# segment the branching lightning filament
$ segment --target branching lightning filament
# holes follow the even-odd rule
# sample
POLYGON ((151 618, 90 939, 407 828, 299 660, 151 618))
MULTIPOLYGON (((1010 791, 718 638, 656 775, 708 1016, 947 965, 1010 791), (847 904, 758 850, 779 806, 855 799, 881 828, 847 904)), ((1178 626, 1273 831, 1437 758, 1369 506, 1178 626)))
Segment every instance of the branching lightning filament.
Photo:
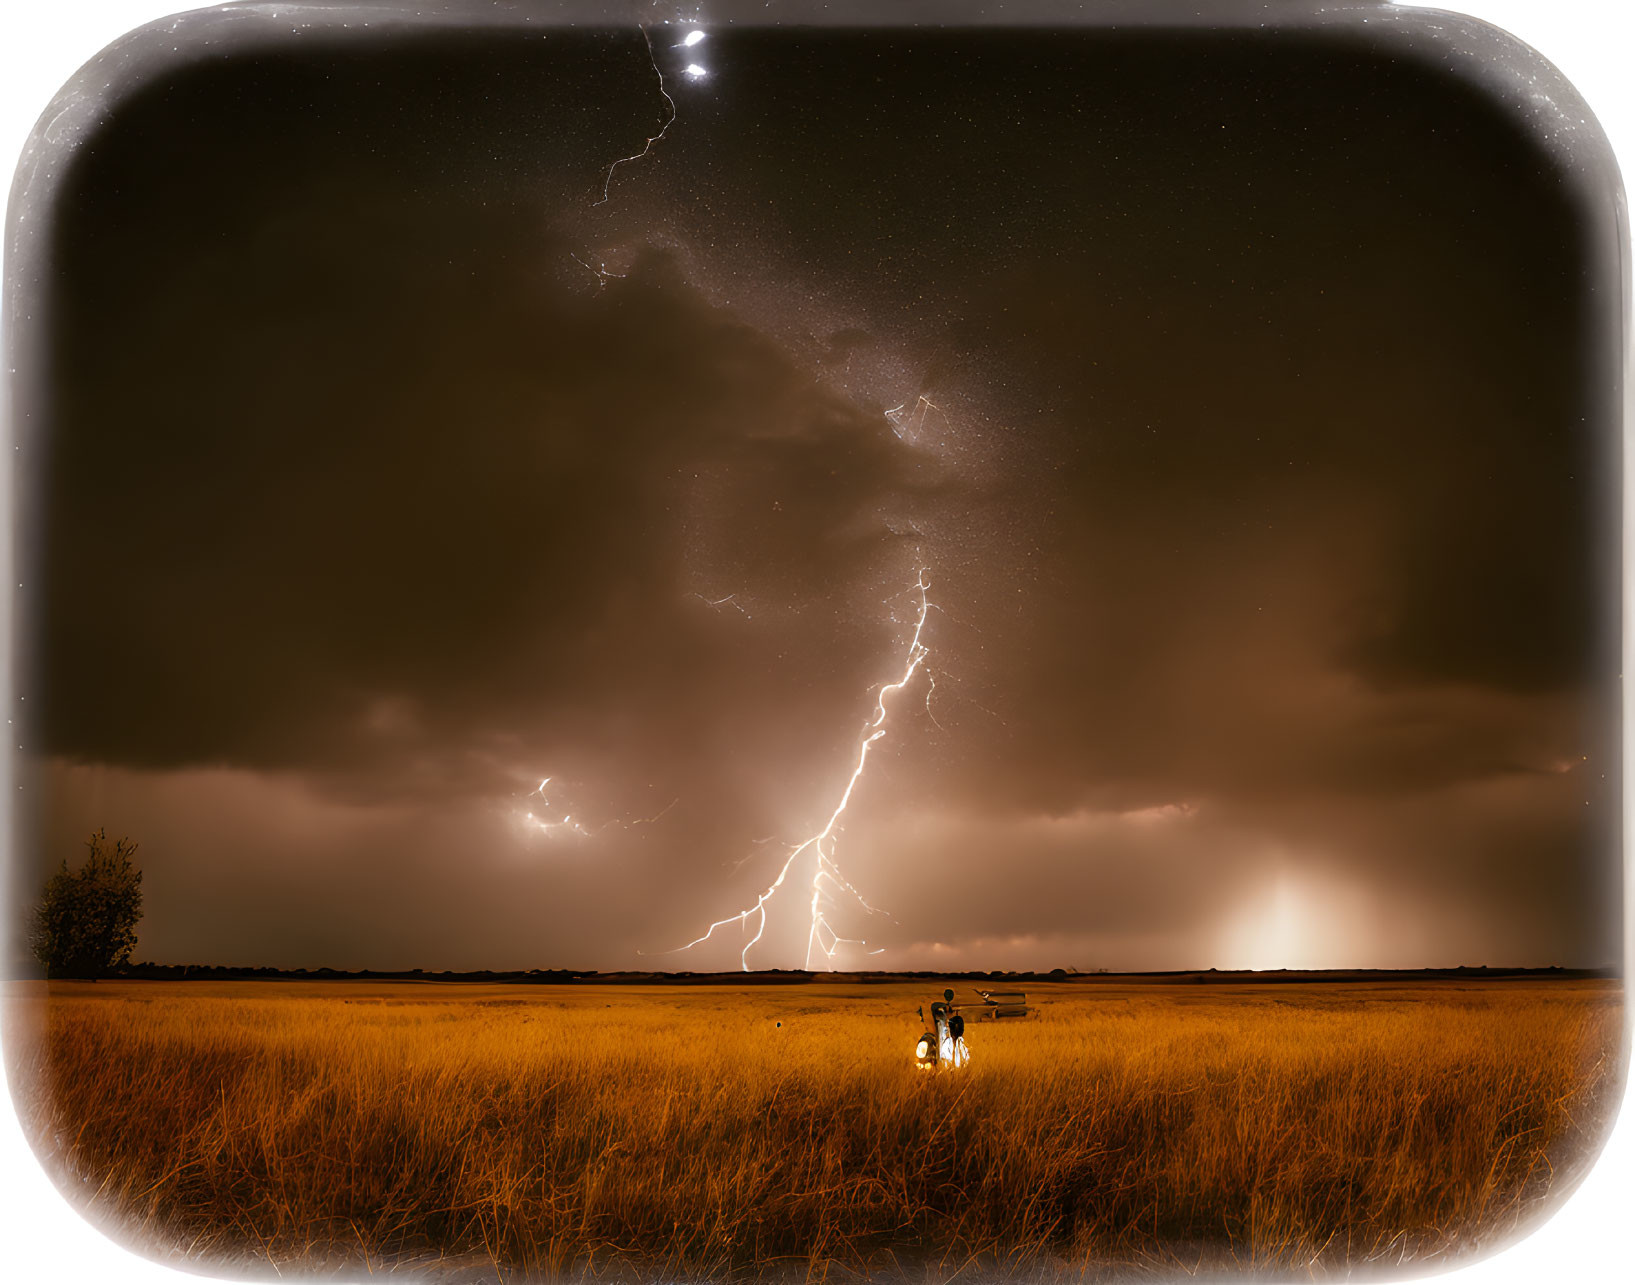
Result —
MULTIPOLYGON (((611 827, 629 830, 638 826, 651 825, 662 819, 680 801, 677 797, 653 815, 633 819, 617 818, 606 821, 592 829, 587 829, 583 823, 575 820, 573 814, 566 814, 559 822, 540 815, 531 807, 522 813, 521 820, 528 829, 549 837, 569 833, 584 838, 593 838, 611 827)), ((550 808, 550 802, 544 790, 553 778, 546 776, 530 794, 540 799, 539 808, 550 808)))
POLYGON ((927 428, 930 416, 934 413, 946 428, 948 420, 941 407, 922 394, 912 405, 905 402, 884 412, 894 434, 901 440, 916 444, 927 428))
POLYGON ((597 266, 593 266, 579 255, 570 253, 570 257, 581 266, 596 276, 599 289, 605 287, 608 280, 613 279, 625 279, 627 274, 613 272, 607 269, 604 263, 597 266))
POLYGON ((870 913, 880 913, 845 876, 835 860, 836 829, 864 772, 871 749, 886 733, 889 699, 909 686, 930 652, 922 639, 931 604, 927 596, 929 581, 922 567, 913 588, 918 594, 918 613, 900 676, 880 688, 872 717, 864 725, 858 742, 856 763, 842 793, 822 830, 791 848, 775 878, 751 905, 738 913, 712 923, 701 936, 669 953, 678 953, 710 940, 716 931, 736 922, 744 927, 755 917, 757 930, 743 948, 740 963, 749 972, 748 954, 765 933, 767 904, 785 883, 797 861, 807 852, 814 857, 804 968, 810 969, 815 955, 821 955, 831 968, 840 945, 867 945, 862 939, 844 937, 830 924, 826 911, 842 893, 870 913))
POLYGON ((604 179, 604 189, 601 197, 593 206, 605 205, 609 199, 611 181, 616 171, 620 166, 638 161, 646 157, 657 143, 662 140, 677 117, 677 106, 666 88, 663 73, 659 66, 647 28, 643 25, 640 29, 646 46, 651 66, 657 78, 659 92, 666 105, 668 113, 659 131, 646 139, 644 146, 639 152, 617 159, 609 166, 604 179))

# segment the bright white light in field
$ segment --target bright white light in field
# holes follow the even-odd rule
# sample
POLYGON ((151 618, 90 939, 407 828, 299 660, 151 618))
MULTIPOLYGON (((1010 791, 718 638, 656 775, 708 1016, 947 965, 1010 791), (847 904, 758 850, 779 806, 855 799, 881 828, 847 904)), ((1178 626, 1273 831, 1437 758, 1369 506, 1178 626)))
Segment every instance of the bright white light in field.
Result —
POLYGON ((705 33, 700 30, 692 30, 686 37, 683 42, 684 46, 691 48, 705 39, 705 33))
POLYGON ((690 64, 685 68, 685 73, 690 77, 695 79, 704 77, 707 73, 706 69, 697 64, 690 64))

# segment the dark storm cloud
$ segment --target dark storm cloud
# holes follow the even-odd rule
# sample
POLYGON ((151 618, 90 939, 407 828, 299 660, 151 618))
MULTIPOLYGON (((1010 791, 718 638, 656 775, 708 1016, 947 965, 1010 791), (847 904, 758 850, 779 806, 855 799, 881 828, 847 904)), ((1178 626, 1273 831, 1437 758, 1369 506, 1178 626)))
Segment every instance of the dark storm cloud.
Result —
POLYGON ((1292 786, 1280 800, 1209 799, 1126 810, 1008 817, 980 807, 858 818, 853 859, 874 871, 879 898, 894 909, 897 922, 868 927, 893 952, 939 942, 957 959, 973 949, 1010 967, 1069 965, 1129 968, 1270 965, 1283 950, 1283 965, 1398 967, 1512 961, 1525 958, 1596 959, 1582 929, 1590 915, 1580 890, 1597 879, 1596 825, 1584 799, 1601 789, 1582 764, 1556 772, 1513 775, 1386 798, 1306 794, 1292 786), (1282 888, 1296 893, 1296 922, 1281 926, 1285 941, 1255 943, 1282 888), (1034 939, 1049 943, 1056 957, 1036 953, 1034 939))
POLYGON ((159 772, 55 764, 47 782, 54 804, 43 833, 59 857, 72 853, 83 840, 79 818, 91 811, 117 832, 140 836, 146 910, 141 930, 144 955, 158 958, 291 967, 472 969, 541 967, 573 960, 580 966, 619 968, 638 962, 638 951, 671 945, 676 926, 648 881, 630 878, 642 857, 639 832, 614 831, 604 842, 528 843, 510 812, 472 796, 360 802, 314 791, 307 776, 223 769, 184 769, 159 772))
MULTIPOLYGON (((989 731, 1002 752, 974 755, 965 786, 1028 809, 1223 791, 1274 798, 1313 789, 1391 794, 1509 773, 1608 748, 1593 684, 1609 670, 1614 523, 1599 421, 1609 404, 1590 376, 1609 316, 1586 296, 1591 224, 1547 148, 1491 97, 1412 60, 1322 41, 1295 50, 1163 41, 969 49, 954 113, 934 90, 939 60, 905 36, 868 65, 901 92, 890 127, 940 146, 896 151, 889 165, 835 167, 832 206, 791 210, 797 232, 875 249, 885 297, 907 296, 944 323, 945 376, 974 398, 998 382, 1011 455, 997 504, 1018 516, 1009 544, 1028 550, 1020 571, 968 572, 965 612, 989 645, 964 664, 1016 732, 989 731), (995 67, 1014 57, 1055 89, 1033 96, 995 67), (1037 148, 984 146, 995 121, 1037 148), (896 185, 888 206, 876 194, 884 176, 896 185)), ((824 85, 846 81, 838 50, 800 52, 824 117, 824 85)))
MULTIPOLYGON (((218 953, 226 939, 185 925, 217 908, 279 962, 412 963, 414 942, 442 941, 428 967, 512 961, 616 966, 754 901, 790 839, 814 832, 844 788, 872 688, 899 671, 917 566, 933 577, 927 677, 899 699, 840 835, 841 862, 896 919, 847 922, 906 962, 1195 966, 1234 960, 1290 904, 1328 948, 1368 962, 1602 962, 1617 934, 1605 912, 1617 798, 1606 394, 1590 356, 1613 322, 1582 190, 1494 98, 1394 49, 1343 40, 720 32, 711 33, 711 78, 677 90, 676 127, 595 206, 606 166, 653 132, 663 107, 632 32, 313 49, 174 74, 131 103, 76 159, 57 214, 49 421, 33 687, 53 844, 114 814, 161 840, 167 940, 218 953), (547 773, 597 837, 532 843, 517 811, 547 773), (931 429, 886 419, 889 403, 934 395, 931 429), (385 886, 391 912, 358 929, 355 908, 385 886)), ((781 908, 769 942, 802 941, 800 896, 781 908)), ((736 965, 735 945, 674 963, 736 965)))
POLYGON ((426 755, 451 789, 482 788, 481 770, 462 751, 546 755, 569 745, 670 762, 701 723, 730 724, 767 693, 754 661, 774 647, 814 685, 809 700, 855 691, 880 630, 848 609, 899 543, 885 514, 930 483, 880 418, 825 390, 768 341, 700 299, 665 258, 651 254, 599 292, 529 211, 492 214, 384 205, 345 213, 321 201, 271 216, 258 254, 229 276, 209 252, 171 270, 163 300, 143 302, 141 349, 85 355, 84 381, 52 479, 47 654, 53 681, 45 748, 57 754, 150 767, 208 764, 354 769, 421 791, 439 782, 409 768, 426 755), (708 608, 699 591, 719 589, 759 608, 752 617, 708 608), (639 749, 602 733, 623 720, 640 720, 639 749))
MULTIPOLYGON (((1582 555, 1602 521, 1594 442, 1574 425, 1589 411, 1578 350, 1590 341, 1573 309, 1581 253, 1571 246, 1496 270, 1492 212, 1504 184, 1482 172, 1442 189, 1425 173, 1408 197, 1424 218, 1435 197, 1457 190, 1470 204, 1418 232, 1413 274, 1390 273, 1371 255, 1341 256, 1321 233, 1272 257, 1283 236, 1227 252, 1214 264, 1176 266, 1164 244, 1111 273, 1095 262, 1007 278, 969 309, 977 329, 995 312, 1016 316, 1003 360, 1029 372, 1046 399, 1041 411, 1088 427, 1059 468, 1061 493, 1086 505, 1094 542, 1140 522, 1159 500, 1172 540, 1201 562, 1219 563, 1218 544, 1257 537, 1270 549, 1312 533, 1332 544, 1333 564, 1356 596, 1358 616, 1332 641, 1337 660, 1382 684, 1451 680, 1520 691, 1578 683, 1592 662, 1604 561, 1582 555), (1540 418, 1564 427, 1541 434, 1540 418)), ((1513 210, 1504 235, 1545 246, 1562 209, 1537 190, 1523 210, 1513 210)), ((1140 532, 1164 560, 1163 531, 1140 532)))

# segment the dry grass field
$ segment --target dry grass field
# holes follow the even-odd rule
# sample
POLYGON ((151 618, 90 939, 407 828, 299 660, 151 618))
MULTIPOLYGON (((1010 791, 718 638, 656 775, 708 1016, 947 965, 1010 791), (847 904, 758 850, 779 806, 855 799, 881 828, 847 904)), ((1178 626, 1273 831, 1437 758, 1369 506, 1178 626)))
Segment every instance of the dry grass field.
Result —
POLYGON ((1034 1280, 1239 1270, 1311 1278, 1427 1267, 1502 1244, 1539 1213, 1592 1155, 1619 1092, 1622 985, 1613 981, 1493 981, 1251 985, 1080 983, 1029 987, 1037 1018, 971 1027, 969 1070, 926 1075, 910 1065, 917 1006, 941 985, 734 987, 475 986, 322 982, 18 984, 10 992, 7 1047, 14 1094, 44 1160, 92 1217, 150 1255, 207 1269, 358 1276, 392 1270, 463 1280, 583 1277, 642 1280, 1003 1277, 1034 1280))

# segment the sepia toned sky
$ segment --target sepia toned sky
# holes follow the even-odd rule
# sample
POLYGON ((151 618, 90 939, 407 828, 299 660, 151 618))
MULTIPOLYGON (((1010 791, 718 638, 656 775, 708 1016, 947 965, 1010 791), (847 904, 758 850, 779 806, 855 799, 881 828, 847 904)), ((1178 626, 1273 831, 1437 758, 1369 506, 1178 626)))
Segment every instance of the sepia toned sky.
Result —
MULTIPOLYGON (((708 28, 691 49, 673 29, 576 30, 299 37, 176 58, 71 151, 51 209, 41 368, 24 476, 26 849, 25 888, 99 825, 139 840, 148 901, 137 956, 158 961, 389 968, 736 968, 759 915, 679 954, 663 954, 750 905, 846 798, 827 851, 872 912, 833 878, 821 887, 837 967, 1086 968, 1606 965, 1616 957, 1617 820, 1611 402, 1599 361, 1618 302, 1599 286, 1597 190, 1533 123, 1410 40, 1307 34, 748 31, 708 28), (881 689, 909 668, 925 582, 924 653, 850 782, 881 689)), ((809 960, 812 861, 796 857, 749 962, 791 968, 809 960)))

